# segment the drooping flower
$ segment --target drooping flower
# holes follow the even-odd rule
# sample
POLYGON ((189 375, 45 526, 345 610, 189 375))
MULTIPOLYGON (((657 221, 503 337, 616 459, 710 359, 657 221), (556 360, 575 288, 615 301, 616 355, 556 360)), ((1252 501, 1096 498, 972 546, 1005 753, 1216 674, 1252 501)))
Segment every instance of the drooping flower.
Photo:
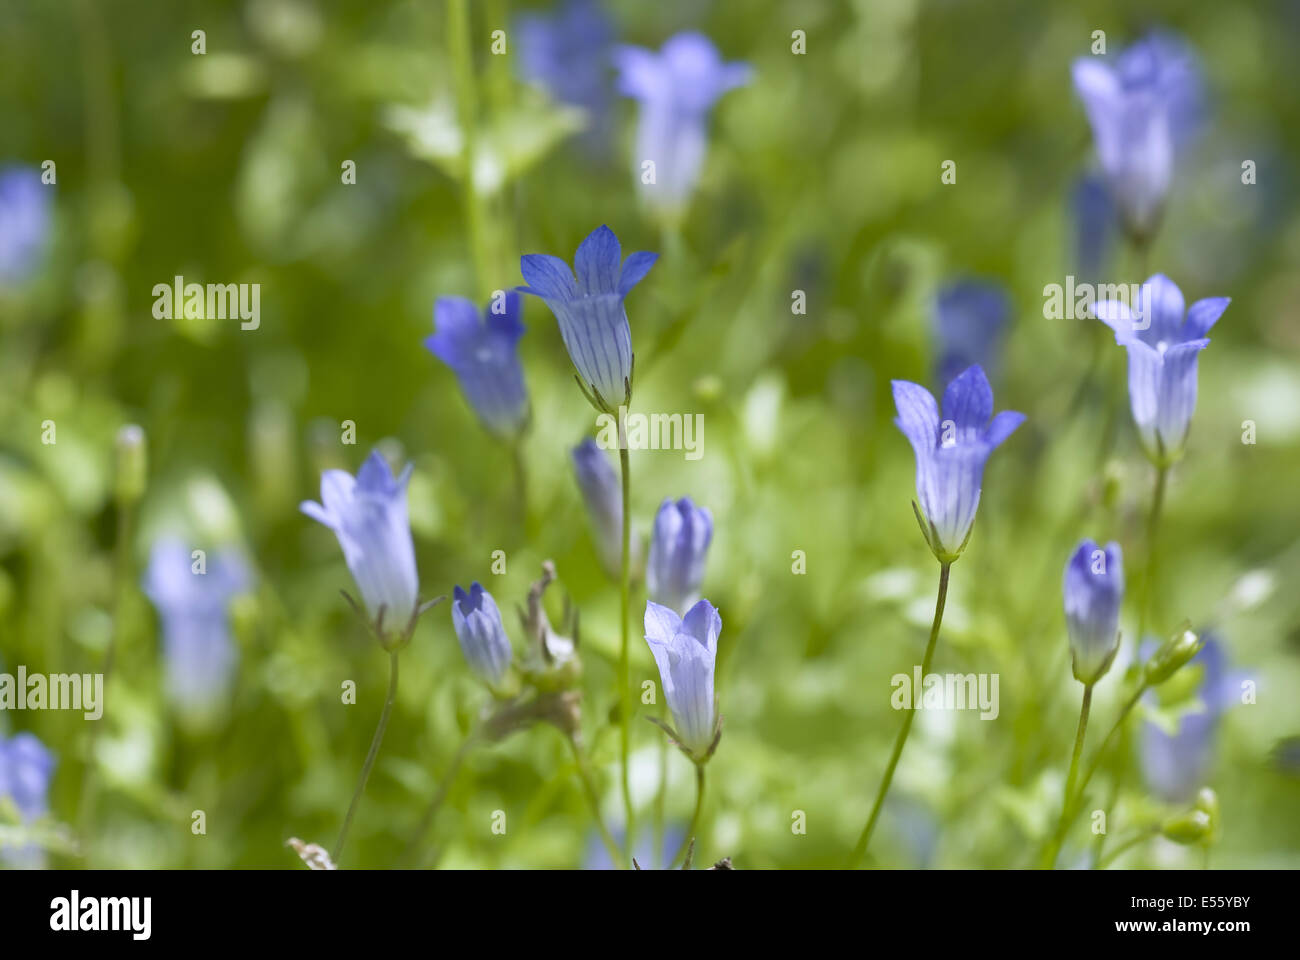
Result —
MULTIPOLYGON (((1176 733, 1167 733, 1157 722, 1147 721, 1142 727, 1140 756, 1143 775, 1149 789, 1162 799, 1172 803, 1188 801, 1204 785, 1210 770, 1219 722, 1228 708, 1239 701, 1243 672, 1230 670, 1222 641, 1212 634, 1206 634, 1202 648, 1185 669, 1199 666, 1202 670, 1197 690, 1200 706, 1180 716, 1176 733)), ((1149 704, 1157 701, 1156 691, 1149 691, 1145 696, 1149 704)))
MULTIPOLYGON (((13 804, 24 824, 37 820, 49 812, 48 794, 56 763, 54 755, 31 732, 21 732, 7 739, 0 735, 0 800, 7 800, 13 804)), ((14 868, 41 868, 44 864, 44 852, 34 844, 7 845, 0 833, 0 862, 14 868)))
POLYGON ((542 88, 557 101, 581 108, 587 115, 588 125, 582 139, 591 153, 599 157, 607 153, 610 136, 610 85, 607 78, 611 68, 611 53, 614 28, 600 4, 592 0, 567 0, 553 16, 532 13, 519 16, 516 26, 521 72, 526 81, 542 88))
POLYGON ((640 102, 634 167, 650 207, 675 217, 683 212, 700 177, 708 147, 708 117, 715 102, 727 92, 750 83, 752 68, 744 62, 725 63, 709 38, 696 32, 684 32, 671 37, 658 52, 635 46, 617 46, 612 57, 619 72, 619 92, 640 102), (649 183, 644 164, 653 162, 654 180, 649 183))
POLYGON ((919 384, 898 380, 891 382, 898 415, 894 421, 912 445, 916 456, 916 488, 927 541, 940 562, 951 562, 959 556, 971 532, 979 502, 984 465, 991 454, 1025 420, 1024 414, 1008 410, 993 416, 993 392, 981 367, 971 366, 948 384, 942 400, 943 420, 933 395, 919 384))
MULTIPOLYGON (((618 577, 621 563, 622 508, 620 480, 607 455, 592 438, 588 437, 571 450, 575 476, 582 494, 602 568, 611 577, 618 577)), ((633 530, 630 552, 634 559, 640 550, 639 540, 633 530)))
POLYGON ((658 254, 638 251, 621 262, 621 245, 611 229, 602 225, 580 243, 574 259, 574 271, 560 258, 536 253, 521 257, 521 272, 528 285, 518 289, 543 299, 557 319, 565 346, 593 403, 603 412, 615 413, 618 406, 630 402, 633 361, 630 328, 623 300, 656 262, 658 254))
POLYGON ((228 611, 231 598, 248 588, 251 579, 243 561, 235 551, 224 550, 207 559, 196 561, 191 550, 178 539, 167 537, 154 542, 142 588, 158 611, 161 620, 168 696, 175 709, 188 721, 202 724, 215 715, 228 695, 237 662, 237 651, 231 635, 228 611))
POLYGON ((1071 202, 1075 231, 1073 255, 1074 269, 1082 281, 1094 283, 1101 277, 1111 244, 1115 223, 1115 209, 1103 179, 1093 174, 1079 178, 1072 191, 1071 202))
POLYGON ((48 187, 41 183, 41 174, 34 168, 15 166, 0 170, 0 286, 17 283, 26 277, 36 265, 49 232, 50 220, 48 187))
POLYGON ((1122 552, 1118 543, 1109 542, 1103 550, 1093 539, 1082 540, 1065 566, 1063 589, 1065 611, 1074 677, 1088 686, 1098 681, 1108 670, 1119 647, 1119 613, 1124 590, 1122 552))
POLYGON ((1130 235, 1140 244, 1150 239, 1159 222, 1179 151, 1192 137, 1201 113, 1202 87, 1199 67, 1188 46, 1167 33, 1154 33, 1121 53, 1113 67, 1094 57, 1077 58, 1072 65, 1073 84, 1087 114, 1099 160, 1111 194, 1130 235))
POLYGON ((968 280, 950 284, 940 290, 935 300, 933 319, 938 345, 937 369, 940 382, 946 384, 970 366, 977 365, 991 373, 995 372, 1000 362, 1004 330, 1011 313, 1010 301, 1003 287, 990 283, 968 280))
POLYGON ((1197 360, 1200 351, 1210 344, 1207 334, 1231 302, 1227 297, 1201 299, 1184 312, 1184 298, 1178 287, 1163 274, 1155 274, 1142 285, 1136 312, 1120 301, 1104 301, 1094 305, 1094 314, 1114 330, 1117 342, 1128 350, 1130 400, 1133 418, 1146 453, 1157 465, 1166 465, 1181 457, 1197 399, 1197 360))
POLYGON ((517 352, 518 342, 525 330, 520 318, 521 298, 517 292, 509 291, 499 303, 494 299, 481 315, 471 300, 457 297, 438 298, 434 310, 435 333, 425 340, 426 347, 455 373, 463 393, 482 423, 491 432, 506 439, 517 436, 527 424, 529 413, 528 397, 517 352))
POLYGON ((681 744, 698 762, 707 759, 716 739, 718 727, 714 689, 714 678, 718 639, 722 621, 717 610, 706 600, 700 600, 682 617, 667 607, 648 600, 645 615, 646 640, 658 666, 664 694, 681 744))
POLYGON ((322 474, 321 503, 305 501, 299 506, 302 512, 333 530, 368 611, 381 636, 400 635, 416 612, 418 581, 412 537, 409 523, 406 490, 412 467, 408 464, 396 479, 378 450, 368 457, 355 478, 344 470, 327 470, 322 474))
POLYGON ((646 570, 646 582, 649 598, 683 615, 698 600, 713 532, 712 513, 706 508, 697 507, 687 496, 676 501, 665 499, 656 514, 646 570))

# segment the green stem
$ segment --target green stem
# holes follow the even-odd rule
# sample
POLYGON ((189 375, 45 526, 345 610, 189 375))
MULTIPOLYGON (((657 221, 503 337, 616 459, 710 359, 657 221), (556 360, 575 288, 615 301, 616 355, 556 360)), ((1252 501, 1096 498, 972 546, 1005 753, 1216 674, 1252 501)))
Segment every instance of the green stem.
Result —
POLYGON ((576 734, 568 737, 573 753, 586 798, 591 808, 594 819, 602 840, 611 858, 611 862, 618 868, 627 868, 631 861, 624 861, 624 855, 619 849, 607 827, 601 812, 598 792, 586 758, 576 734))
POLYGON ((1116 847, 1097 863, 1097 869, 1104 869, 1115 861, 1125 852, 1140 843, 1148 839, 1157 833, 1157 830, 1148 828, 1137 833, 1116 847))
POLYGON ((476 743, 478 730, 476 727, 464 739, 454 755, 435 794, 410 840, 402 862, 408 866, 414 863, 416 852, 431 827, 453 784, 461 766, 471 747, 476 743))
POLYGON ((521 535, 526 535, 528 519, 528 482, 527 467, 523 448, 524 442, 521 434, 512 443, 512 461, 514 477, 515 497, 515 502, 518 513, 518 524, 521 535))
POLYGON ((374 734, 346 815, 333 851, 332 859, 337 867, 340 863, 342 851, 354 816, 357 809, 379 750, 395 702, 398 680, 398 651, 393 649, 390 653, 390 679, 386 701, 374 734))
POLYGON ((457 109, 457 118, 462 138, 461 171, 465 196, 465 210, 477 291, 483 297, 491 291, 492 273, 485 204, 476 187, 474 175, 478 117, 478 108, 475 88, 469 14, 467 0, 447 0, 447 26, 457 109))
POLYGON ((1067 805, 1070 812, 1061 828, 1062 835, 1066 831, 1077 814, 1080 802, 1088 786, 1111 742, 1121 729, 1128 715, 1136 705, 1147 688, 1146 681, 1142 681, 1122 708, 1114 723, 1089 763, 1075 791, 1075 796, 1072 800, 1067 796, 1067 805))
MULTIPOLYGON (((913 691, 913 704, 907 712, 897 738, 887 767, 879 788, 870 814, 853 852, 849 865, 850 869, 854 869, 859 865, 867 850, 885 798, 889 790, 897 766, 914 720, 919 698, 919 691, 913 691)), ((946 600, 951 562, 943 562, 941 567, 936 606, 930 634, 921 667, 922 681, 927 676, 940 630, 946 600)))
POLYGON ((1070 806, 1078 774, 1079 764, 1085 740, 1093 689, 1093 684, 1085 684, 1072 755, 1063 795, 1062 808, 1057 827, 1051 843, 1044 852, 1040 866, 1044 869, 1051 869, 1054 865, 1062 843, 1070 816, 1070 806))
POLYGON ((1152 504, 1147 518, 1146 537, 1147 561, 1139 612, 1137 642, 1141 643, 1146 629, 1157 572, 1157 539, 1159 522, 1165 495, 1169 470, 1168 466, 1158 466, 1152 504))
POLYGON ((634 847, 634 812, 630 786, 629 768, 631 703, 629 637, 630 589, 630 459, 626 439, 626 425, 619 417, 622 515, 620 594, 620 645, 618 666, 620 691, 620 714, 621 782, 625 811, 625 843, 629 860, 634 847))
POLYGON ((705 791, 705 764, 697 762, 695 766, 696 770, 696 801, 692 818, 679 850, 670 862, 670 866, 674 867, 683 862, 692 842, 695 838, 701 815, 705 791))

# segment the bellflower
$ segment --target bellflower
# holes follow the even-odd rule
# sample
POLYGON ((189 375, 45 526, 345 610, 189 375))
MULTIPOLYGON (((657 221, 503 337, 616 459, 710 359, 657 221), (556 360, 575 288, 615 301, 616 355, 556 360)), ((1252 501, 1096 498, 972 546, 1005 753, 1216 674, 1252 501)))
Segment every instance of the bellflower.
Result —
MULTIPOLYGON (((1140 756, 1144 778, 1149 788, 1160 798, 1172 803, 1188 801, 1203 784, 1210 770, 1218 724, 1226 710, 1238 701, 1243 673, 1229 670, 1225 650, 1219 638, 1208 633, 1201 651, 1190 661, 1189 666, 1199 665, 1203 671, 1197 691, 1201 707, 1185 714, 1179 719, 1177 731, 1171 735, 1154 722, 1145 722, 1142 730, 1140 756)), ((1155 702, 1154 691, 1146 695, 1148 702, 1155 702)))
POLYGON ((678 742, 699 763, 707 759, 717 738, 718 728, 714 690, 714 674, 721 619, 716 609, 706 600, 700 600, 682 617, 667 607, 648 600, 645 615, 646 640, 658 666, 665 698, 673 718, 678 742))
POLYGON ((1115 216, 1114 207, 1103 180, 1096 176, 1091 175, 1080 178, 1076 183, 1071 198, 1075 226, 1074 263, 1080 278, 1087 282, 1095 282, 1101 275, 1112 241, 1115 216))
POLYGON ((664 499, 656 515, 646 570, 646 582, 649 598, 679 613, 684 613, 697 601, 705 570, 705 563, 713 531, 712 513, 707 509, 698 507, 687 497, 676 501, 664 499))
POLYGON ((636 166, 651 206, 670 215, 678 215, 685 207, 699 178, 707 151, 709 114, 715 102, 725 93, 751 82, 752 68, 744 62, 725 63, 713 43, 701 33, 685 32, 671 37, 658 52, 635 46, 616 47, 612 58, 619 73, 618 90, 624 95, 639 101, 640 107, 636 139, 636 166), (654 162, 654 181, 647 184, 642 164, 654 162))
POLYGON ((25 278, 35 266, 48 235, 50 223, 48 187, 41 183, 41 174, 34 168, 10 167, 0 170, 0 286, 15 283, 25 278))
POLYGON ((1188 47, 1171 36, 1157 32, 1121 53, 1112 67, 1094 57, 1078 58, 1072 65, 1073 84, 1087 114, 1099 160, 1112 197, 1131 236, 1139 243, 1149 240, 1159 221, 1179 150, 1190 140, 1200 114, 1201 88, 1200 70, 1188 47))
POLYGON ((580 377, 581 383, 598 409, 613 414, 618 406, 630 402, 633 359, 630 330, 623 299, 657 261, 656 253, 635 252, 622 263, 620 243, 611 229, 602 225, 579 244, 574 261, 577 280, 566 262, 555 256, 532 254, 521 257, 521 272, 528 285, 518 289, 543 299, 557 319, 565 345, 580 377))
MULTIPOLYGON (((592 438, 588 437, 571 451, 575 474, 591 524, 597 550, 603 568, 612 578, 618 575, 621 563, 621 538, 622 508, 620 480, 608 457, 592 438)), ((639 545, 634 531, 631 552, 633 556, 639 553, 639 545)))
POLYGON ((453 625, 463 653, 473 672, 491 687, 496 688, 501 685, 512 660, 512 647, 504 628, 499 610, 493 598, 478 582, 473 582, 468 593, 459 586, 455 587, 452 608, 453 625))
MULTIPOLYGON (((56 763, 54 756, 33 733, 21 732, 7 739, 0 735, 0 797, 9 800, 17 810, 23 823, 31 823, 48 813, 48 794, 56 763)), ((35 845, 7 846, 0 842, 0 861, 12 867, 38 868, 44 865, 44 852, 35 845)))
POLYGON ((588 126, 583 138, 590 151, 598 155, 607 152, 610 128, 610 86, 606 80, 611 66, 611 46, 614 34, 613 24, 596 0, 567 0, 553 16, 530 14, 520 16, 515 26, 522 74, 526 81, 542 88, 557 101, 579 107, 587 114, 588 126))
POLYGON ((1094 314, 1114 330, 1117 342, 1128 350, 1130 400, 1133 418, 1147 455, 1159 465, 1167 465, 1181 457, 1197 397, 1197 360, 1199 352, 1210 344, 1207 334, 1229 305, 1229 297, 1201 299, 1184 312, 1184 299, 1178 287, 1164 275, 1155 274, 1141 287, 1137 319, 1127 305, 1118 301, 1104 301, 1094 305, 1094 314))
POLYGON ((161 620, 168 697, 185 718, 201 722, 213 715, 228 694, 237 662, 237 653, 230 631, 228 608, 232 597, 248 588, 250 578, 243 562, 232 550, 214 555, 205 565, 204 572, 196 572, 191 550, 179 540, 164 537, 153 544, 142 588, 157 609, 161 620))
POLYGON ((931 548, 941 563, 950 563, 960 555, 972 530, 980 495, 984 466, 992 451, 1013 433, 1026 418, 1020 413, 1006 410, 993 417, 993 391, 983 371, 978 365, 970 367, 949 383, 942 399, 943 420, 933 395, 922 386, 908 381, 893 380, 893 393, 898 414, 895 423, 911 443, 916 456, 916 484, 920 513, 924 518, 923 531, 931 548))
POLYGON ((517 350, 518 341, 525 331, 520 316, 520 295, 513 291, 505 294, 501 313, 494 312, 495 303, 488 305, 481 318, 472 301, 456 297, 438 298, 434 310, 435 333, 425 340, 426 347, 455 373, 463 393, 486 428, 498 436, 509 438, 519 435, 528 421, 529 403, 517 350))
POLYGON ((939 350, 937 367, 940 382, 947 383, 974 363, 991 372, 999 365, 1004 330, 1011 312, 1010 301, 1004 289, 994 284, 968 280, 950 284, 940 290, 936 298, 933 317, 939 350))
POLYGON ((321 477, 321 503, 305 501, 299 506, 303 513, 333 530, 368 611, 382 637, 403 630, 416 611, 418 584, 413 542, 409 523, 406 490, 412 467, 408 465, 396 479, 382 456, 375 450, 354 477, 343 470, 326 470, 321 477))
POLYGON ((1108 543, 1103 551, 1093 539, 1082 540, 1065 566, 1063 591, 1066 620, 1075 678, 1086 685, 1092 685, 1107 672, 1119 648, 1119 613, 1124 590, 1124 579, 1121 547, 1115 542, 1108 543))

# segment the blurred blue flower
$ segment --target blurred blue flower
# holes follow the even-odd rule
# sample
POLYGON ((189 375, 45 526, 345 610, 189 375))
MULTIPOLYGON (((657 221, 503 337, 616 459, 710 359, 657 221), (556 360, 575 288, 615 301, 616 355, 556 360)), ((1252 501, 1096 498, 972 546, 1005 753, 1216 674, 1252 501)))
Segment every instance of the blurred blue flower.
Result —
POLYGON ((714 677, 718 638, 722 623, 717 610, 706 600, 700 600, 682 617, 667 607, 648 600, 645 613, 645 637, 659 669, 664 695, 682 746, 701 761, 707 757, 713 744, 717 730, 714 677))
POLYGON ((652 208, 678 216, 685 208, 699 178, 707 151, 709 114, 714 103, 728 91, 749 84, 753 69, 744 62, 725 63, 708 37, 691 31, 672 36, 658 52, 635 46, 617 46, 612 57, 619 72, 619 92, 640 102, 636 142, 636 169, 649 160, 654 163, 654 183, 643 183, 645 195, 652 208))
POLYGON ((1201 72, 1193 53, 1182 41, 1167 33, 1153 33, 1123 52, 1112 66, 1092 57, 1078 58, 1072 65, 1073 85, 1085 108, 1101 166, 1113 198, 1132 237, 1139 243, 1150 239, 1159 221, 1179 150, 1189 142, 1199 123, 1203 97, 1201 72))
MULTIPOLYGON (((617 576, 621 567, 622 509, 620 480, 608 457, 592 438, 588 437, 571 451, 575 474, 590 521, 601 565, 608 575, 617 576)), ((639 552, 634 541, 632 553, 639 552)))
POLYGON ((993 416, 993 392, 981 367, 973 365, 949 383, 942 398, 943 420, 933 395, 919 384, 898 380, 891 382, 898 415, 894 421, 914 449, 917 467, 916 486, 920 510, 928 527, 927 538, 939 562, 951 562, 959 556, 972 529, 980 497, 983 469, 990 454, 1025 421, 1024 414, 1008 410, 993 416))
POLYGON ((237 661, 237 651, 231 635, 228 612, 230 598, 247 589, 252 580, 242 559, 233 551, 222 551, 204 562, 203 573, 196 572, 191 550, 179 540, 169 537, 156 540, 151 549, 149 565, 142 586, 161 618, 168 696, 176 709, 189 720, 201 722, 214 716, 228 696, 237 661))
POLYGON ((587 113, 588 126, 581 139, 592 154, 600 157, 607 153, 610 137, 610 85, 607 81, 611 66, 611 47, 615 27, 596 0, 566 0, 552 16, 534 13, 521 15, 515 24, 521 71, 524 80, 542 88, 557 101, 579 107, 587 113))
POLYGON ((483 424, 491 432, 506 439, 517 436, 528 422, 529 402, 517 350, 518 342, 525 330, 520 318, 521 298, 517 292, 511 291, 504 296, 497 313, 495 300, 484 310, 481 320, 476 306, 467 299, 455 297, 437 298, 434 310, 435 333, 425 340, 426 347, 455 373, 464 394, 483 424))
POLYGON ((1177 286, 1163 274, 1155 274, 1142 285, 1136 311, 1120 301, 1104 301, 1094 305, 1094 314, 1114 330, 1117 342, 1128 350, 1130 399, 1133 418, 1146 453, 1158 466, 1167 464, 1181 457, 1197 399, 1197 360, 1200 351, 1210 344, 1207 334, 1231 302, 1227 297, 1201 299, 1184 312, 1184 298, 1177 286))
POLYGON ((1078 178, 1072 193, 1071 203, 1075 225, 1074 269, 1081 280, 1091 283, 1099 279, 1105 266, 1110 249, 1115 221, 1115 209, 1103 179, 1095 174, 1078 178))
POLYGON ((937 370, 940 383, 948 383, 962 371, 973 365, 977 365, 993 376, 1000 365, 1004 329, 1011 314, 1010 300, 1004 289, 996 284, 966 280, 946 285, 937 293, 933 317, 938 346, 937 370))
POLYGON ((1124 588, 1122 552, 1118 543, 1109 542, 1103 551, 1093 539, 1082 540, 1065 566, 1063 588, 1064 604, 1074 677, 1088 686, 1100 679, 1108 670, 1119 647, 1119 617, 1124 588))
POLYGON ((45 244, 50 225, 50 219, 48 187, 42 184, 40 172, 35 168, 16 166, 0 169, 0 285, 14 284, 25 278, 35 266, 45 244))
POLYGON ((465 658, 474 673, 492 688, 499 688, 512 661, 512 648, 504 627, 499 610, 492 596, 476 580, 467 593, 458 584, 454 589, 452 612, 453 626, 465 658))
MULTIPOLYGON (((21 732, 8 739, 0 736, 0 798, 6 798, 13 803, 24 823, 35 821, 48 813, 48 792, 56 765, 54 756, 33 733, 21 732)), ((35 845, 10 846, 0 841, 0 863, 12 868, 41 868, 44 864, 44 852, 35 845)))
POLYGON ((374 450, 361 467, 356 478, 342 470, 325 470, 321 483, 321 503, 306 500, 299 506, 303 513, 335 531, 347 564, 381 636, 401 635, 416 612, 418 580, 408 513, 406 489, 412 467, 408 464, 396 479, 382 456, 374 450))
POLYGON ((558 320, 564 343, 586 389, 590 390, 597 408, 612 414, 620 404, 630 402, 633 359, 629 322, 624 307, 624 298, 655 264, 657 253, 635 252, 622 263, 620 243, 611 229, 602 225, 580 243, 574 259, 577 280, 566 262, 557 257, 538 254, 523 255, 520 269, 528 285, 518 289, 543 299, 558 320))
MULTIPOLYGON (((1140 756, 1143 775, 1149 789, 1160 798, 1171 803, 1184 802, 1192 798, 1200 787, 1205 785, 1213 757, 1215 738, 1220 719, 1228 708, 1239 701, 1243 673, 1229 670, 1226 653, 1221 638, 1206 631, 1203 647, 1184 669, 1200 666, 1202 673, 1198 691, 1201 708, 1181 716, 1176 733, 1168 734, 1155 723, 1148 721, 1142 727, 1140 756)), ((1147 703, 1157 702, 1155 690, 1146 694, 1147 703)), ((1143 644, 1148 656, 1159 644, 1143 644)))
POLYGON ((697 507, 688 497, 675 501, 665 498, 656 515, 646 569, 646 583, 649 598, 683 615, 698 599, 705 570, 706 559, 713 532, 712 514, 708 509, 697 507))
MULTIPOLYGON (((685 840, 685 829, 679 824, 665 824, 658 852, 655 848, 653 831, 646 828, 640 829, 633 857, 641 869, 666 869, 685 840)), ((593 831, 589 837, 582 865, 583 870, 610 870, 631 868, 631 864, 622 865, 614 863, 598 832, 593 831)), ((612 829, 612 836, 618 849, 623 849, 626 834, 624 830, 612 829)))

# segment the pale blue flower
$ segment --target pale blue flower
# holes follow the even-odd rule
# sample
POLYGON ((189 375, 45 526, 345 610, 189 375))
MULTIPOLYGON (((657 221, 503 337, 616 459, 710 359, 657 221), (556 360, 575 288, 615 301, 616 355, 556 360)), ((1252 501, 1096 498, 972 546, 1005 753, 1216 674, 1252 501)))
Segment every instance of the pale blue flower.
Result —
POLYGON ((1084 684, 1093 684, 1107 672, 1119 647, 1119 617, 1124 588, 1122 552, 1118 543, 1109 542, 1103 550, 1091 539, 1082 540, 1065 566, 1063 588, 1064 604, 1074 677, 1084 684))
POLYGON ((504 628, 499 610, 492 596, 477 582, 473 582, 468 592, 456 585, 452 607, 453 626, 466 661, 476 675, 491 687, 500 687, 512 661, 512 647, 504 628))
MULTIPOLYGON (((621 567, 622 526, 622 505, 620 480, 607 455, 592 438, 588 437, 571 451, 575 477, 581 492, 602 567, 611 576, 617 576, 621 567)), ((634 539, 632 553, 639 552, 634 539)))
POLYGON ((1175 284, 1162 274, 1155 274, 1142 286, 1136 311, 1120 301, 1104 301, 1094 305, 1094 314, 1115 331, 1116 342, 1128 350, 1129 370, 1129 393, 1133 418, 1146 453, 1158 464, 1167 464, 1181 457, 1197 400, 1197 363, 1199 352, 1209 345, 1208 332, 1228 307, 1230 298, 1219 297, 1200 300, 1185 311, 1183 294, 1175 284))
POLYGON ((951 562, 959 556, 971 532, 980 498, 983 469, 990 454, 1026 419, 1022 413, 1005 411, 993 416, 993 392, 981 367, 972 366, 949 383, 943 395, 942 416, 931 392, 910 381, 893 380, 893 393, 898 415, 894 421, 912 445, 916 458, 916 490, 930 548, 941 562, 951 562))
MULTIPOLYGON (((24 824, 38 820, 49 812, 48 795, 56 764, 54 754, 32 733, 21 732, 7 739, 0 735, 0 798, 12 802, 24 824)), ((0 838, 0 861, 12 868, 40 868, 45 864, 44 852, 35 844, 7 845, 0 838)))
POLYGON ((457 297, 438 298, 434 309, 435 333, 425 340, 425 346, 454 372, 465 396, 485 427, 492 433, 505 438, 515 437, 523 430, 529 418, 529 403, 518 353, 518 341, 525 331, 520 316, 520 295, 510 290, 501 301, 501 312, 496 312, 496 300, 489 304, 482 315, 471 301, 457 297))
POLYGON ((933 318, 938 345, 938 374, 940 382, 946 384, 971 365, 978 365, 988 373, 995 373, 1000 364, 1004 332, 1011 314, 1011 303, 1006 291, 1000 285, 974 280, 962 280, 947 285, 940 290, 935 299, 933 318))
POLYGON ((722 623, 717 610, 706 600, 700 600, 682 617, 667 607, 648 600, 645 613, 645 638, 658 666, 664 695, 682 746, 700 761, 707 759, 718 730, 714 685, 717 645, 722 623))
POLYGON ((196 573, 196 561, 189 546, 171 537, 157 540, 151 547, 149 564, 142 587, 156 608, 161 619, 168 699, 184 717, 199 722, 210 718, 228 697, 239 656, 231 635, 228 610, 231 598, 247 589, 251 579, 244 562, 235 551, 225 550, 203 560, 196 573))
POLYGON ((35 267, 46 243, 50 227, 50 187, 42 184, 40 172, 34 168, 15 166, 0 170, 0 286, 16 283, 24 279, 35 267))
POLYGON ((619 92, 640 102, 636 141, 635 167, 648 202, 655 208, 676 215, 685 208, 701 174, 708 146, 708 119, 714 103, 727 92, 750 82, 753 73, 748 64, 740 62, 725 63, 711 40, 698 32, 684 32, 671 37, 658 52, 635 46, 615 47, 614 62, 619 72, 619 92), (644 183, 642 164, 654 162, 654 184, 644 183))
POLYGON ((385 460, 376 450, 368 457, 355 478, 343 470, 326 470, 321 477, 321 503, 305 501, 299 506, 302 512, 333 530, 368 611, 385 635, 404 631, 416 612, 418 583, 413 543, 408 516, 407 487, 412 467, 408 465, 396 479, 385 460))
POLYGON ((1139 243, 1150 239, 1160 219, 1178 155, 1195 130, 1201 109, 1202 85, 1199 66, 1189 48, 1167 33, 1154 33, 1123 52, 1112 66, 1095 56, 1076 59, 1072 65, 1073 85, 1086 110, 1099 160, 1111 194, 1129 232, 1139 243))
POLYGON ((613 414, 619 405, 630 402, 633 361, 630 328, 623 301, 628 293, 646 274, 658 258, 656 253, 636 252, 621 262, 621 247, 614 232, 603 224, 582 241, 574 258, 575 276, 566 262, 555 256, 532 254, 521 257, 521 271, 528 285, 518 289, 543 299, 557 319, 565 346, 580 376, 581 383, 599 409, 613 414))
POLYGON ((646 583, 649 598, 683 615, 699 598, 707 555, 713 532, 712 514, 708 509, 697 507, 688 497, 674 501, 670 498, 664 500, 656 515, 646 569, 646 583))

